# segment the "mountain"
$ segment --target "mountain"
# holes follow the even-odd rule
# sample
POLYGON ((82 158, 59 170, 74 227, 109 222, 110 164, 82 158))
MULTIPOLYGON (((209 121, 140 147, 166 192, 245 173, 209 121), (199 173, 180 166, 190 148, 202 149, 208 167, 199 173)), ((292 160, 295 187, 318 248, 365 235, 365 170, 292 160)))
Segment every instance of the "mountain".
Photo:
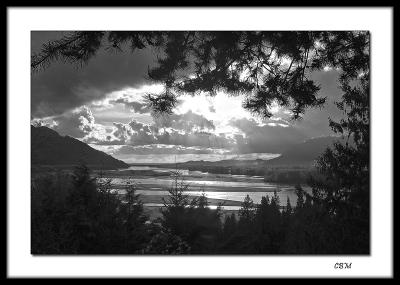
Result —
POLYGON ((312 165, 317 157, 321 155, 325 150, 328 146, 332 146, 335 141, 343 141, 342 137, 329 136, 323 137, 309 139, 301 143, 296 144, 282 153, 282 155, 276 158, 269 160, 267 164, 270 165, 312 165))
POLYGON ((31 165, 46 165, 69 166, 76 165, 80 163, 84 163, 92 168, 103 168, 107 169, 124 168, 129 167, 125 162, 118 160, 103 152, 96 150, 84 143, 72 137, 59 135, 56 131, 43 126, 36 127, 31 125, 31 165))

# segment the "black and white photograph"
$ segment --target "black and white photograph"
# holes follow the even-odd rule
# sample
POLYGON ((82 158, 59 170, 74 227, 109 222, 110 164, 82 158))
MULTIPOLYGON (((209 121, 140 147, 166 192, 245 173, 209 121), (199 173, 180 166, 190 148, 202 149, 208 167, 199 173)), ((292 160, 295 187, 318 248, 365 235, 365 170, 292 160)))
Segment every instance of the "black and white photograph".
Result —
POLYGON ((296 29, 231 29, 173 29, 131 29, 103 29, 59 29, 50 25, 48 29, 29 29, 29 92, 26 96, 30 110, 28 139, 30 188, 24 191, 29 202, 29 255, 34 258, 134 257, 140 260, 149 257, 181 259, 186 256, 215 258, 266 257, 341 257, 331 264, 332 268, 350 271, 355 262, 342 257, 369 258, 372 254, 372 192, 381 190, 371 186, 371 122, 376 117, 371 112, 371 80, 375 75, 371 63, 374 33, 368 29, 296 29))

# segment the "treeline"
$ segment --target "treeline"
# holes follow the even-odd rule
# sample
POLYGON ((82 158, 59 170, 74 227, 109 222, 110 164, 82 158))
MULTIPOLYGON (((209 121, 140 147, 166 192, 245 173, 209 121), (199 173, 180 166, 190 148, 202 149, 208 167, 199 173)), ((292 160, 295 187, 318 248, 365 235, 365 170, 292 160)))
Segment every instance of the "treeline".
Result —
POLYGON ((139 195, 135 194, 135 184, 131 185, 124 196, 120 197, 111 191, 110 180, 104 179, 100 182, 91 176, 87 166, 78 166, 72 174, 61 174, 43 176, 34 180, 32 184, 31 250, 33 254, 365 254, 369 252, 368 228, 353 215, 341 209, 336 212, 328 211, 322 199, 318 200, 304 192, 300 186, 296 186, 297 202, 292 208, 288 199, 286 209, 280 210, 280 202, 276 192, 272 197, 264 196, 259 204, 255 204, 247 195, 237 215, 231 214, 222 219, 222 210, 221 205, 215 210, 209 208, 207 197, 203 195, 195 199, 189 199, 185 192, 189 186, 181 177, 178 172, 174 174, 174 184, 168 189, 169 194, 164 200, 161 217, 154 221, 149 221, 145 214, 139 195))

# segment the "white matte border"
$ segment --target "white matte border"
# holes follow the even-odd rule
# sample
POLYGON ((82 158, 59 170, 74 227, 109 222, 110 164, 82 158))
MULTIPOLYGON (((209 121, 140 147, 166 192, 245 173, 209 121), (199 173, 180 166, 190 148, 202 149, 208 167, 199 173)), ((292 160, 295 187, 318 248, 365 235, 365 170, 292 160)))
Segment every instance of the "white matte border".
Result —
POLYGON ((165 277, 169 276, 228 277, 329 277, 360 276, 389 277, 393 275, 392 262, 392 190, 392 131, 393 65, 392 32, 393 10, 389 8, 200 8, 193 9, 182 8, 8 8, 7 54, 8 106, 8 190, 8 236, 7 277, 135 277, 165 277), (344 256, 261 256, 153 257, 149 256, 49 257, 33 257, 30 253, 30 30, 100 30, 369 30, 371 34, 371 114, 372 123, 371 184, 371 218, 372 224, 371 255, 363 257, 344 256), (352 268, 348 270, 333 269, 336 262, 352 262, 352 268))

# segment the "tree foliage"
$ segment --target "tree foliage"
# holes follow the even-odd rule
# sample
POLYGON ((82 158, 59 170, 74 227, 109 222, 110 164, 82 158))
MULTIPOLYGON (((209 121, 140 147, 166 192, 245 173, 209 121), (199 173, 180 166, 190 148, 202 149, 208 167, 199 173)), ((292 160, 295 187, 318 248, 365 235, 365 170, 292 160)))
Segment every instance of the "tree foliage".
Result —
POLYGON ((170 113, 177 103, 177 97, 186 94, 197 94, 201 92, 213 96, 222 90, 231 95, 245 94, 243 106, 255 114, 265 117, 273 116, 269 108, 275 103, 291 110, 294 119, 300 118, 307 108, 322 106, 326 99, 318 96, 319 86, 310 77, 311 72, 329 66, 338 67, 351 76, 357 76, 359 71, 355 66, 369 66, 365 56, 368 52, 369 36, 368 32, 270 31, 190 31, 155 32, 101 31, 81 31, 67 33, 63 38, 44 44, 40 53, 32 55, 31 67, 34 71, 46 67, 54 60, 76 63, 81 65, 86 63, 101 49, 112 50, 120 53, 126 49, 133 51, 137 49, 151 48, 158 52, 157 59, 157 66, 148 69, 148 78, 165 86, 164 91, 160 94, 147 94, 146 99, 157 113, 170 113))
POLYGON ((151 230, 145 225, 146 218, 138 196, 134 194, 135 188, 128 189, 127 194, 120 197, 110 189, 110 181, 106 180, 99 181, 90 175, 90 170, 84 165, 80 165, 70 174, 58 173, 54 175, 49 174, 35 179, 32 184, 31 196, 32 210, 31 222, 32 230, 32 244, 31 249, 33 254, 127 254, 138 253, 149 242, 151 230))
MULTIPOLYGON (((293 210, 289 203, 283 209, 276 192, 271 196, 265 195, 258 204, 246 196, 237 215, 228 213, 223 220, 221 207, 210 209, 206 194, 190 199, 184 193, 176 194, 184 189, 190 193, 190 188, 185 186, 171 191, 165 201, 161 217, 150 222, 144 213, 139 194, 135 194, 135 183, 129 186, 127 192, 120 197, 110 189, 109 179, 94 179, 85 166, 80 166, 70 175, 59 173, 54 176, 45 176, 35 179, 32 185, 32 253, 39 254, 229 254, 367 254, 368 249, 354 229, 363 230, 342 210, 338 210, 339 215, 330 213, 323 203, 305 192, 301 186, 297 187, 297 205, 293 210), (350 240, 350 233, 355 241, 350 240), (176 200, 176 196, 183 197, 176 200)), ((174 183, 171 188, 179 187, 179 183, 174 183)), ((183 181, 178 175, 177 180, 183 181)))
POLYGON ((162 216, 161 222, 164 228, 172 234, 180 237, 183 241, 187 243, 190 249, 190 253, 206 253, 214 250, 215 244, 221 231, 221 210, 218 206, 216 210, 212 210, 208 207, 209 203, 207 197, 204 193, 197 197, 190 199, 186 192, 188 191, 190 185, 185 182, 179 170, 171 173, 173 179, 173 183, 169 189, 167 198, 163 198, 164 206, 161 210, 162 216))

